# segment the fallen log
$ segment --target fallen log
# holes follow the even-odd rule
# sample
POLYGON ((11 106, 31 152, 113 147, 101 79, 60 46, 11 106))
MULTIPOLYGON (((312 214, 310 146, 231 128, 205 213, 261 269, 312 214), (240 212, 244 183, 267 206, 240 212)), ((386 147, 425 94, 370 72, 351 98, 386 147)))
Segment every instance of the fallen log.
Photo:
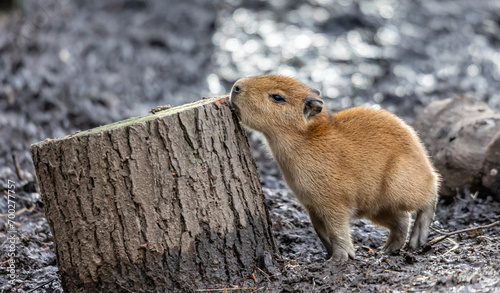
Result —
POLYGON ((417 117, 413 125, 429 151, 435 166, 439 171, 443 178, 440 195, 453 196, 457 194, 473 194, 478 192, 484 195, 493 195, 500 201, 500 112, 492 110, 488 105, 480 101, 464 96, 456 97, 434 102, 429 105, 417 117))
POLYGON ((60 138, 36 143, 31 148, 47 219, 53 235, 61 280, 65 292, 183 292, 203 288, 220 288, 253 284, 252 273, 264 258, 269 262, 269 255, 277 251, 270 228, 270 221, 255 164, 251 155, 245 134, 224 99, 212 98, 108 125, 60 138))

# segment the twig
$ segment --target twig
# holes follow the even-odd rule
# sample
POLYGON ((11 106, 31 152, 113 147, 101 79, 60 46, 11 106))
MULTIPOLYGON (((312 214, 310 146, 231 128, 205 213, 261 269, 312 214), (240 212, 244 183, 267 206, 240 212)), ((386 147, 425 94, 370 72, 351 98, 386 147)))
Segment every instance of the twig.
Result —
POLYGON ((265 288, 264 286, 262 287, 261 287, 257 289, 256 290, 251 292, 252 293, 258 292, 259 291, 265 288))
POLYGON ((255 275, 255 273, 252 273, 252 277, 255 283, 258 283, 258 281, 255 275))
MULTIPOLYGON (((15 216, 17 216, 27 211, 28 212, 33 212, 34 208, 35 210, 36 204, 34 204, 28 209, 25 207, 14 213, 15 216)), ((9 214, 0 214, 0 217, 5 217, 9 216, 9 214)))
POLYGON ((23 181, 26 179, 22 171, 18 160, 16 155, 13 152, 12 157, 16 173, 19 179, 23 181))
POLYGON ((265 272, 263 270, 256 266, 253 266, 262 273, 263 273, 266 278, 269 283, 270 281, 270 276, 265 272))
POLYGON ((443 256, 457 249, 458 249, 459 245, 457 242, 450 238, 448 238, 447 241, 448 241, 453 244, 454 244, 454 246, 444 253, 443 256))
POLYGON ((481 241, 487 241, 488 243, 492 243, 493 241, 490 237, 483 235, 478 236, 476 237, 481 241))
POLYGON ((254 287, 245 287, 241 288, 225 288, 219 289, 221 288, 213 289, 197 289, 194 291, 199 292, 205 292, 203 291, 210 292, 218 291, 229 290, 255 290, 258 288, 254 287))
POLYGON ((480 226, 468 228, 451 232, 445 232, 431 227, 433 230, 440 234, 445 235, 443 236, 437 237, 431 240, 424 245, 428 247, 429 247, 444 240, 453 235, 462 233, 466 232, 475 231, 477 230, 489 228, 500 224, 500 221, 496 221, 487 225, 480 226))
POLYGON ((489 228, 500 224, 500 221, 497 221, 486 225, 474 227, 472 227, 464 229, 451 232, 446 232, 433 228, 432 229, 437 232, 444 235, 449 236, 465 232, 473 231, 481 229, 489 228))
POLYGON ((134 292, 126 288, 117 282, 115 283, 118 284, 120 287, 128 292, 132 293, 134 292))
POLYGON ((52 278, 48 281, 45 282, 41 284, 29 291, 26 293, 30 293, 33 292, 38 289, 46 285, 52 283, 55 279, 56 281, 57 277, 54 277, 52 278))
POLYGON ((0 267, 3 267, 3 265, 9 262, 14 258, 12 257, 11 257, 5 261, 0 263, 0 267))

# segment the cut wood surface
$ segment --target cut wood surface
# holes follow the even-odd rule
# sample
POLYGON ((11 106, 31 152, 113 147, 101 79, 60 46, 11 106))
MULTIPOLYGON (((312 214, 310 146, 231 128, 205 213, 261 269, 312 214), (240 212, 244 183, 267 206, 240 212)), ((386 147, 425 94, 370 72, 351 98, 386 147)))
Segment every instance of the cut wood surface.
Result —
POLYGON ((47 218, 53 234, 61 278, 65 292, 164 292, 188 291, 203 288, 223 288, 238 284, 252 284, 252 273, 265 257, 276 252, 267 209, 256 169, 245 134, 223 98, 213 98, 127 120, 52 140, 47 140, 33 145, 31 149, 47 218))
POLYGON ((453 196, 457 194, 481 192, 486 195, 493 195, 500 200, 500 112, 494 110, 481 101, 463 96, 456 97, 434 102, 429 105, 416 118, 414 126, 429 151, 435 165, 444 179, 440 194, 447 196, 453 196))

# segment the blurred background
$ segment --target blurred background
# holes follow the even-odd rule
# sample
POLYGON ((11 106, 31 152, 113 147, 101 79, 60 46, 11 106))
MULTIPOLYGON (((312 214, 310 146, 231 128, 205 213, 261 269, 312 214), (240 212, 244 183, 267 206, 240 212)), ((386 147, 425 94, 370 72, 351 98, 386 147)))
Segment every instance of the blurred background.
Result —
MULTIPOLYGON (((22 269, 18 285, 0 289, 31 288, 44 284, 54 289, 60 289, 56 274, 57 270, 53 244, 36 187, 29 148, 30 144, 135 116, 143 115, 156 106, 168 104, 176 106, 210 96, 228 93, 234 81, 245 76, 273 73, 294 77, 314 88, 321 89, 329 110, 336 111, 359 105, 378 105, 399 115, 411 124, 416 114, 432 101, 464 93, 486 102, 495 109, 500 109, 500 0, 281 0, 259 1, 227 0, 208 1, 196 0, 43 0, 0 0, 0 188, 6 192, 7 179, 16 181, 18 207, 25 213, 19 215, 21 242, 17 259, 22 269)), ((284 246, 283 255, 297 258, 302 252, 297 245, 307 246, 308 255, 322 256, 323 250, 311 227, 306 213, 291 198, 290 192, 279 178, 279 171, 258 146, 258 136, 251 135, 251 144, 263 183, 271 208, 277 237, 284 246), (306 238, 316 242, 311 246, 306 238)), ((442 213, 450 215, 449 223, 463 217, 490 219, 498 211, 483 212, 487 205, 472 209, 476 214, 464 214, 465 209, 459 206, 452 213, 445 209, 442 213)), ((372 229, 368 234, 356 234, 364 245, 380 246, 383 236, 365 224, 358 229, 372 229)), ((4 218, 0 218, 0 242, 4 242, 6 228, 4 218)), ((0 212, 6 211, 7 201, 5 196, 0 198, 0 212)), ((305 275, 300 281, 309 282, 316 270, 311 269, 312 275, 305 275)), ((7 284, 5 277, 0 274, 0 283, 7 284)))
POLYGON ((241 77, 271 73, 292 76, 322 91, 328 106, 332 111, 365 104, 378 104, 411 122, 416 113, 433 100, 446 98, 459 93, 466 93, 489 103, 493 108, 500 109, 500 1, 436 0, 350 0, 248 1, 236 0, 214 1, 115 0, 107 1, 87 0, 3 0, 1 5, 0 30, 0 177, 13 173, 12 154, 16 156, 25 170, 33 172, 28 148, 30 144, 49 137, 58 137, 133 116, 146 114, 153 107, 166 104, 177 105, 228 92, 233 82, 241 77))

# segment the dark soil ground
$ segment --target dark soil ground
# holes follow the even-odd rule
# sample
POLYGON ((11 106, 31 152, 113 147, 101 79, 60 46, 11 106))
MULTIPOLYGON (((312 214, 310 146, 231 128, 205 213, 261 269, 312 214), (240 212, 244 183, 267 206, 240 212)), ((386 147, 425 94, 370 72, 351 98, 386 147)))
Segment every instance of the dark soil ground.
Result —
MULTIPOLYGON (((53 243, 34 178, 34 171, 28 149, 31 143, 146 113, 155 106, 165 104, 178 105, 207 96, 227 92, 234 81, 243 76, 273 72, 294 76, 322 90, 330 110, 336 110, 362 104, 379 104, 411 122, 417 113, 432 100, 446 98, 457 93, 466 93, 485 101, 494 108, 500 109, 500 1, 436 0, 407 1, 321 0, 243 2, 238 0, 210 2, 205 1, 117 0, 107 1, 59 0, 47 1, 25 0, 16 2, 19 8, 13 12, 0 13, 0 189, 4 191, 0 196, 0 292, 61 292, 53 243), (10 284, 6 269, 10 264, 8 254, 10 235, 16 236, 15 251, 16 282, 10 284), (15 225, 8 226, 8 190, 15 190, 15 225), (8 180, 15 181, 15 187, 8 189, 8 180)), ((256 271, 259 283, 254 286, 272 292, 395 291, 426 292, 500 292, 500 226, 475 233, 451 236, 452 241, 437 242, 429 251, 406 252, 387 256, 377 254, 388 232, 363 220, 352 222, 353 236, 358 258, 342 264, 324 260, 325 253, 305 212, 281 179, 276 165, 266 157, 257 134, 250 137, 252 149, 258 165, 282 258, 280 265, 270 276, 256 271)), ((500 204, 486 193, 473 198, 458 190, 457 198, 440 200, 434 225, 439 230, 452 231, 476 225, 488 224, 500 219, 500 204)))

